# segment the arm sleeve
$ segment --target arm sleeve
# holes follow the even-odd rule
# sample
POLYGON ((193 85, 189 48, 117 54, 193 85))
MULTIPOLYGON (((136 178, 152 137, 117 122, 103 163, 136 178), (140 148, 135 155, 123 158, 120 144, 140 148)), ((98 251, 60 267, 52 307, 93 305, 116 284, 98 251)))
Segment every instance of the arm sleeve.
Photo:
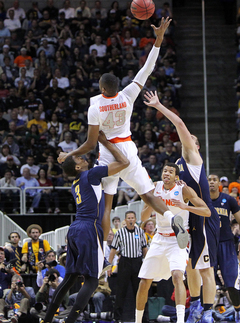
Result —
POLYGON ((141 90, 141 88, 133 81, 132 83, 125 87, 122 91, 127 98, 132 105, 138 96, 141 90))
POLYGON ((139 71, 135 77, 133 81, 134 82, 136 82, 143 86, 144 86, 145 83, 148 77, 152 72, 154 68, 156 61, 159 55, 160 47, 157 47, 153 46, 144 65, 139 71))
POLYGON ((107 177, 108 175, 108 166, 97 166, 89 170, 88 175, 88 179, 90 184, 93 185, 99 185, 103 177, 107 177))
POLYGON ((43 240, 44 250, 46 252, 50 250, 51 250, 51 248, 49 242, 47 240, 43 240))
POLYGON ((27 242, 25 243, 24 244, 22 248, 22 254, 28 253, 28 243, 27 242))
POLYGON ((99 119, 98 115, 97 110, 94 106, 90 106, 88 112, 88 124, 93 125, 99 125, 99 119))

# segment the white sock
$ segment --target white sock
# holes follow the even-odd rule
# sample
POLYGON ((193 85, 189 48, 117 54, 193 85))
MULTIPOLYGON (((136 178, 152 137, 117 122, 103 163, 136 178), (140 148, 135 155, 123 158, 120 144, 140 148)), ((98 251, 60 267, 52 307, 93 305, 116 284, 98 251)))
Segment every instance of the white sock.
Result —
POLYGON ((172 212, 168 210, 169 211, 165 211, 163 215, 167 220, 168 218, 168 220, 171 226, 172 222, 172 219, 174 216, 172 212))
POLYGON ((176 305, 177 321, 177 323, 184 323, 185 311, 185 306, 183 305, 176 305))
POLYGON ((142 323, 142 319, 144 311, 145 310, 137 310, 136 308, 135 315, 135 323, 142 323))

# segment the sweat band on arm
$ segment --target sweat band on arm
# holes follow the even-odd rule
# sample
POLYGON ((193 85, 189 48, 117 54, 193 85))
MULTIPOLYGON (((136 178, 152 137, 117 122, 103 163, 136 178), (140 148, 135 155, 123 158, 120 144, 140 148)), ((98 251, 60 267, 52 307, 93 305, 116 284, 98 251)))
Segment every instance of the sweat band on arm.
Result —
POLYGON ((134 82, 136 82, 142 86, 144 86, 145 83, 148 77, 152 72, 154 68, 156 61, 159 55, 160 47, 157 47, 153 46, 144 65, 139 71, 135 77, 133 81, 134 82))

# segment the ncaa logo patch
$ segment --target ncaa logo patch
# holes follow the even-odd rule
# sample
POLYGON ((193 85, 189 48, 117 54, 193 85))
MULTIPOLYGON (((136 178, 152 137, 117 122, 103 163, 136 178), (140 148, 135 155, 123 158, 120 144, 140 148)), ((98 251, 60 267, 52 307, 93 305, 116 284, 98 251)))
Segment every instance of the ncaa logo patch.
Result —
POLYGON ((176 191, 174 193, 175 196, 179 195, 179 193, 180 192, 176 191))
POLYGON ((221 200, 223 201, 221 202, 226 203, 227 200, 225 198, 221 200))

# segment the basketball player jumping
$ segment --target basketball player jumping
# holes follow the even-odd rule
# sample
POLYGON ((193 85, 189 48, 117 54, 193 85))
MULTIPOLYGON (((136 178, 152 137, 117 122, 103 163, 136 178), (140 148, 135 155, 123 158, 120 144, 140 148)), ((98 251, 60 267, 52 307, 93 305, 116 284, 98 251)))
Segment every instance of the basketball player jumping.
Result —
MULTIPOLYGON (((125 169, 114 176, 103 179, 103 184, 105 195, 105 209, 103 223, 104 235, 105 241, 110 228, 110 214, 112 206, 113 195, 116 194, 118 182, 120 177, 127 183, 136 190, 145 203, 151 206, 157 212, 163 215, 169 222, 175 232, 180 248, 186 248, 188 241, 188 234, 183 225, 183 219, 179 216, 174 217, 164 202, 152 194, 154 186, 140 160, 137 155, 137 146, 131 141, 130 120, 134 102, 138 96, 152 70, 159 55, 160 46, 163 40, 164 34, 172 19, 166 18, 162 18, 160 27, 152 26, 157 37, 154 45, 152 48, 144 65, 137 74, 132 83, 118 93, 118 81, 117 77, 109 73, 103 74, 99 82, 99 86, 102 94, 92 98, 88 113, 88 136, 86 141, 77 149, 68 153, 61 153, 57 161, 62 162, 68 156, 82 155, 90 151, 96 147, 99 130, 103 131, 109 141, 117 146, 130 161, 130 165, 125 169)), ((100 152, 99 165, 107 165, 115 159, 104 146, 100 144, 100 152)))

